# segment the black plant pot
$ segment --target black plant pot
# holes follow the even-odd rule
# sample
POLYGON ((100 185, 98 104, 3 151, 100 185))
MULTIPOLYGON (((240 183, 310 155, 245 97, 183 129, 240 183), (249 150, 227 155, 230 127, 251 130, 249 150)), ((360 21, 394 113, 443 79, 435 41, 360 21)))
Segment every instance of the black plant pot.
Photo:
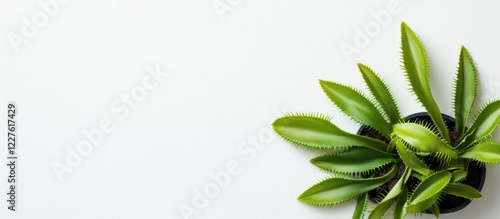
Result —
MULTIPOLYGON (((480 191, 481 191, 485 181, 486 171, 485 167, 475 162, 470 162, 468 169, 468 176, 462 183, 473 187, 480 191)), ((467 199, 459 197, 448 195, 444 195, 439 204, 440 209, 440 213, 450 213, 458 211, 464 208, 469 205, 471 201, 467 199)), ((419 112, 405 117, 406 120, 410 122, 417 122, 432 123, 431 119, 427 112, 419 112)), ((372 129, 363 126, 358 130, 357 134, 379 139, 384 140, 384 138, 382 135, 373 133, 372 129)), ((455 129, 455 122, 454 118, 445 114, 442 114, 444 120, 447 127, 450 132, 455 129)), ((373 191, 369 193, 369 199, 376 204, 379 200, 375 197, 382 195, 377 193, 373 191)), ((430 163, 431 169, 433 164, 430 163)))

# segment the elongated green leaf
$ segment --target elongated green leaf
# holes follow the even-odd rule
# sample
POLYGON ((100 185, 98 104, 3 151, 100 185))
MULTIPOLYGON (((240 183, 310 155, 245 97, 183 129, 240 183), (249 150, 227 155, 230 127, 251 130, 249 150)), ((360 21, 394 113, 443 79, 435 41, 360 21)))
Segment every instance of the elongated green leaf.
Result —
POLYGON ((304 114, 302 115, 286 115, 274 121, 272 125, 276 133, 277 133, 285 139, 297 145, 308 147, 321 149, 338 148, 344 148, 352 146, 371 147, 383 151, 387 148, 387 143, 374 139, 358 135, 351 134, 342 130, 330 122, 329 118, 313 115, 308 115, 304 114))
POLYGON ((369 126, 375 129, 384 135, 384 136, 389 137, 391 132, 391 127, 388 122, 384 119, 383 115, 379 112, 376 106, 367 98, 359 92, 347 86, 332 82, 320 80, 320 84, 322 88, 325 93, 338 108, 353 119, 361 124, 369 126))
POLYGON ((470 112, 474 102, 477 95, 477 74, 471 57, 465 47, 462 47, 461 49, 458 68, 454 88, 454 103, 456 126, 460 136, 465 130, 468 120, 470 112))
POLYGON ((403 190, 397 201, 393 214, 393 218, 396 219, 403 219, 405 218, 407 214, 405 206, 408 198, 408 189, 406 185, 405 185, 403 190))
POLYGON ((364 193, 366 194, 359 196, 357 202, 356 207, 354 212, 353 215, 352 219, 363 219, 364 217, 364 213, 366 210, 368 202, 368 193, 364 193))
POLYGON ((416 96, 426 109, 431 118, 436 125, 439 131, 446 140, 449 141, 449 137, 447 128, 443 120, 440 110, 433 97, 429 81, 429 74, 427 58, 424 46, 415 33, 403 22, 401 25, 401 33, 402 55, 404 68, 406 72, 406 75, 416 96))
POLYGON ((450 181, 454 183, 464 180, 467 177, 468 171, 464 170, 457 170, 452 173, 452 179, 450 181))
POLYGON ((421 174, 417 172, 413 171, 411 175, 420 181, 422 181, 427 177, 425 176, 424 176, 421 174))
POLYGON ((335 154, 325 155, 314 158, 310 162, 319 168, 336 173, 345 173, 349 174, 356 173, 365 173, 379 168, 390 163, 398 161, 397 155, 368 148, 356 147, 348 151, 335 154))
POLYGON ((379 219, 384 217, 384 216, 393 204, 397 197, 389 199, 384 199, 385 201, 378 203, 375 208, 371 211, 369 216, 368 219, 379 219))
POLYGON ((461 155, 462 158, 466 158, 478 161, 484 163, 500 163, 500 144, 495 142, 481 142, 476 145, 471 147, 463 153, 461 155))
POLYGON ((369 215, 368 219, 378 219, 383 218, 386 213, 390 208, 394 201, 396 201, 400 195, 404 190, 406 187, 406 183, 408 179, 411 174, 411 170, 408 168, 406 168, 402 176, 381 202, 379 202, 369 215))
POLYGON ((416 171, 425 176, 429 176, 432 172, 423 161, 422 161, 416 156, 405 146, 403 142, 397 140, 396 144, 397 150, 399 154, 401 159, 402 159, 406 166, 416 171))
POLYGON ((444 167, 443 165, 443 170, 451 171, 456 170, 464 170, 465 168, 465 166, 464 159, 457 159, 459 160, 454 160, 450 162, 448 162, 444 167))
POLYGON ((479 140, 488 136, 495 130, 498 125, 500 121, 500 100, 496 100, 489 103, 484 106, 479 112, 471 126, 465 134, 466 137, 460 143, 457 149, 462 150, 466 149, 474 143, 479 140))
POLYGON ((414 205, 429 199, 435 196, 441 192, 449 183, 452 176, 451 172, 445 171, 441 171, 433 174, 425 179, 417 186, 409 199, 409 204, 414 205))
POLYGON ((401 123, 393 125, 393 134, 397 136, 414 148, 420 151, 432 153, 436 153, 437 152, 445 155, 453 159, 457 159, 458 155, 454 148, 453 149, 450 145, 440 138, 433 132, 424 126, 419 124, 413 123, 401 123))
POLYGON ((437 218, 439 218, 440 214, 440 209, 438 203, 437 203, 433 205, 428 209, 434 214, 434 216, 437 218))
POLYGON ((395 176, 397 172, 394 167, 389 173, 383 176, 375 178, 356 178, 358 179, 331 178, 314 185, 308 189, 298 197, 298 200, 302 202, 314 205, 333 205, 347 201, 359 196, 382 185, 395 176))
POLYGON ((482 194, 476 189, 470 186, 462 184, 456 183, 451 183, 447 185, 447 187, 442 192, 447 193, 456 196, 465 198, 470 200, 475 199, 481 198, 482 194))
POLYGON ((367 85, 373 96, 377 100, 381 107, 384 111, 385 115, 387 115, 390 124, 394 124, 400 121, 401 117, 398 108, 394 99, 388 87, 384 82, 375 72, 365 65, 358 63, 358 66, 367 85))
POLYGON ((439 199, 439 194, 435 195, 430 198, 416 204, 409 204, 407 201, 405 209, 406 213, 421 213, 428 209, 434 205, 436 204, 439 199))

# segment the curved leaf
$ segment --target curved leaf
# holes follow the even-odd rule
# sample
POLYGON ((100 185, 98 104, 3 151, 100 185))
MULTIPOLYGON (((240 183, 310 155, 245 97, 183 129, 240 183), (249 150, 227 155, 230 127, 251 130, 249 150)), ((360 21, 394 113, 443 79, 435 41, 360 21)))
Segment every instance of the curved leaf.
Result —
POLYGON ((437 203, 433 205, 427 210, 429 210, 433 213, 436 218, 439 218, 440 214, 440 209, 437 202, 435 202, 437 203))
POLYGON ((459 133, 459 137, 465 130, 471 109, 477 95, 477 76, 476 69, 474 65, 471 57, 465 47, 462 47, 460 52, 459 63, 454 88, 454 106, 455 112, 456 128, 459 133))
POLYGON ((353 215, 352 219, 363 219, 364 217, 364 213, 366 210, 368 202, 368 193, 364 193, 366 194, 359 196, 357 202, 356 207, 354 212, 353 215))
POLYGON ((358 66, 366 84, 374 97, 378 102, 384 111, 385 115, 387 115, 390 124, 396 123, 400 121, 401 117, 400 113, 393 97, 388 87, 380 77, 372 70, 368 66, 358 63, 358 66))
POLYGON ((500 121, 500 100, 496 100, 489 103, 484 106, 479 112, 471 126, 468 130, 465 135, 466 137, 460 143, 457 149, 461 150, 466 149, 470 146, 475 142, 488 136, 495 130, 498 125, 500 121))
POLYGON ((320 80, 320 84, 322 88, 325 93, 338 108, 353 119, 361 124, 369 126, 375 129, 384 135, 384 136, 389 137, 391 132, 391 127, 388 122, 384 119, 383 115, 379 112, 377 108, 372 102, 359 92, 347 86, 332 82, 320 80))
POLYGON ((314 115, 308 115, 305 114, 301 115, 286 115, 274 121, 272 125, 276 133, 283 137, 286 140, 298 145, 308 147, 321 149, 338 148, 344 148, 352 146, 356 146, 369 147, 384 151, 387 147, 386 143, 378 140, 358 135, 351 134, 342 130, 333 124, 326 118, 314 115))
POLYGON ((412 173, 411 175, 420 181, 423 181, 424 180, 426 176, 424 176, 421 174, 417 172, 412 172, 412 173))
POLYGON ((397 201, 393 214, 393 218, 396 219, 403 219, 405 218, 407 214, 405 206, 408 198, 408 190, 407 186, 404 186, 404 188, 402 192, 397 201))
POLYGON ((393 197, 395 198, 388 199, 379 203, 376 206, 370 213, 368 219, 377 219, 384 218, 385 215, 390 208, 393 204, 397 197, 393 197))
POLYGON ((334 178, 327 179, 314 185, 308 189, 298 197, 298 200, 302 202, 314 205, 333 205, 350 200, 382 185, 395 176, 397 172, 394 167, 389 173, 383 176, 375 178, 358 178, 354 179, 334 178))
POLYGON ((411 174, 411 170, 407 168, 406 168, 402 176, 381 202, 379 202, 371 212, 368 218, 369 219, 376 219, 383 218, 386 213, 390 208, 394 201, 395 201, 399 198, 401 193, 406 196, 404 193, 404 189, 406 189, 406 183, 408 179, 411 174))
POLYGON ((413 170, 417 171, 419 173, 425 176, 429 176, 432 172, 423 161, 422 161, 410 151, 408 149, 404 144, 403 142, 397 140, 396 144, 397 150, 401 159, 402 159, 406 166, 413 170))
POLYGON ((451 179, 452 175, 449 171, 441 171, 437 172, 426 178, 417 186, 409 199, 409 205, 415 205, 419 203, 427 200, 439 194, 449 183, 451 179))
POLYGON ((337 173, 365 173, 371 171, 393 162, 397 162, 397 156, 393 154, 372 149, 366 148, 357 147, 347 151, 336 154, 332 154, 320 156, 312 159, 311 163, 320 168, 329 171, 337 173))
POLYGON ((445 155, 453 159, 457 159, 458 155, 455 150, 450 145, 440 138, 433 132, 424 126, 419 124, 413 123, 400 123, 393 126, 393 134, 400 138, 414 148, 420 151, 432 153, 436 153, 437 152, 445 155))
POLYGON ((450 162, 447 162, 442 168, 442 170, 452 171, 457 170, 464 170, 465 168, 465 166, 464 159, 457 159, 459 160, 454 160, 450 162))
POLYGON ((462 184, 456 183, 451 183, 442 191, 445 193, 460 197, 462 197, 470 200, 475 199, 481 198, 482 194, 476 189, 470 186, 462 184))
POLYGON ((406 203, 405 212, 408 213, 421 213, 428 209, 437 203, 439 199, 439 194, 435 195, 428 199, 423 201, 416 204, 409 204, 408 202, 406 203))
POLYGON ((463 153, 461 155, 462 158, 466 158, 478 161, 484 163, 500 163, 500 144, 495 142, 482 142, 472 147, 471 147, 463 153))
POLYGON ((432 120, 436 125, 439 131, 446 140, 449 141, 448 129, 445 124, 438 106, 433 97, 429 81, 429 75, 428 64, 425 49, 422 43, 415 33, 403 22, 401 25, 401 35, 402 53, 403 63, 406 74, 405 74, 409 81, 414 92, 418 99, 424 106, 432 120))
POLYGON ((467 176, 468 175, 468 171, 464 170, 457 170, 452 173, 452 179, 450 181, 454 183, 464 180, 467 176))

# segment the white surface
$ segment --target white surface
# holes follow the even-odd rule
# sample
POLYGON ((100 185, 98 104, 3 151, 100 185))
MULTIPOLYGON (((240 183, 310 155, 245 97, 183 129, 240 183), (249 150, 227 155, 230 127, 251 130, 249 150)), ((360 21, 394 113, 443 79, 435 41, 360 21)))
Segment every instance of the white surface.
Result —
MULTIPOLYGON (((400 69, 399 46, 399 24, 404 20, 420 35, 426 46, 430 60, 432 89, 443 112, 451 113, 451 88, 460 46, 465 45, 474 57, 482 80, 480 102, 500 96, 498 65, 500 54, 500 3, 496 1, 399 1, 401 12, 392 15, 390 19, 351 60, 346 59, 340 47, 342 43, 353 44, 357 28, 363 29, 377 20, 370 13, 389 9, 390 1, 265 1, 261 0, 157 1, 73 1, 63 4, 59 3, 60 8, 37 33, 15 51, 8 37, 9 32, 22 36, 23 18, 30 20, 38 13, 45 13, 36 1, 0 1, 0 107, 5 115, 6 102, 15 101, 18 105, 19 143, 19 184, 17 213, 11 213, 3 203, 0 218, 183 218, 178 207, 184 204, 193 207, 194 189, 202 189, 213 182, 210 173, 224 171, 228 163, 237 163, 239 172, 193 218, 350 218, 354 207, 353 203, 327 208, 316 208, 299 203, 295 198, 307 187, 327 176, 307 162, 317 153, 292 147, 273 135, 268 138, 270 120, 285 112, 321 112, 334 115, 336 124, 349 131, 355 131, 358 127, 332 106, 320 89, 318 79, 333 80, 365 88, 355 63, 361 61, 378 71, 391 87, 404 114, 408 114, 422 110, 408 91, 400 69), (74 149, 85 137, 81 132, 97 128, 102 118, 111 120, 114 128, 111 133, 103 135, 103 141, 59 182, 53 168, 54 161, 64 164, 68 149, 74 149), (158 87, 148 91, 146 99, 122 119, 111 107, 121 96, 134 91, 147 74, 147 65, 169 74, 158 87), (213 5, 218 3, 231 9, 220 16, 213 5), (263 146, 259 151, 248 144, 253 137, 263 146)), ((483 198, 474 202, 459 214, 444 215, 440 218, 493 218, 500 213, 498 190, 494 189, 500 178, 499 168, 489 168, 483 198)), ((0 176, 0 191, 7 191, 6 174, 0 176)), ((6 133, 0 135, 0 142, 6 142, 6 133)), ((6 167, 2 164, 0 171, 6 173, 6 167)))

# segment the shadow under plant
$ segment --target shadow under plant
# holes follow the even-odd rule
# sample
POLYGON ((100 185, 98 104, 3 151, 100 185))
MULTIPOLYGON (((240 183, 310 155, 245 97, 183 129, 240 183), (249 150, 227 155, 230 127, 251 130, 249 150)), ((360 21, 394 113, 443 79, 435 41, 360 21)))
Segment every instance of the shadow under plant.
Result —
POLYGON ((331 122, 331 117, 320 114, 308 113, 287 114, 277 120, 272 124, 276 133, 294 145, 325 151, 324 155, 312 159, 311 163, 318 167, 331 173, 331 177, 312 186, 298 197, 299 201, 313 205, 334 205, 355 199, 357 204, 352 218, 363 218, 367 209, 368 200, 375 202, 375 207, 370 211, 368 218, 382 218, 392 208, 393 218, 404 218, 411 213, 432 213, 436 216, 463 208, 472 200, 482 197, 480 190, 483 184, 475 182, 477 177, 484 180, 484 176, 473 175, 484 171, 484 164, 500 163, 500 144, 494 141, 492 134, 500 121, 500 100, 492 101, 482 107, 476 114, 474 119, 469 124, 469 117, 477 95, 477 74, 471 57, 465 47, 461 48, 454 87, 454 119, 442 114, 432 95, 429 82, 429 70, 425 49, 419 38, 406 24, 401 23, 401 40, 403 68, 412 92, 427 111, 424 114, 403 118, 387 85, 373 70, 362 64, 357 64, 370 91, 370 96, 363 94, 357 89, 334 82, 320 80, 321 87, 331 101, 344 113, 362 125, 361 132, 357 134, 352 134, 342 130, 331 122), (455 203, 450 206, 444 203, 455 203))

